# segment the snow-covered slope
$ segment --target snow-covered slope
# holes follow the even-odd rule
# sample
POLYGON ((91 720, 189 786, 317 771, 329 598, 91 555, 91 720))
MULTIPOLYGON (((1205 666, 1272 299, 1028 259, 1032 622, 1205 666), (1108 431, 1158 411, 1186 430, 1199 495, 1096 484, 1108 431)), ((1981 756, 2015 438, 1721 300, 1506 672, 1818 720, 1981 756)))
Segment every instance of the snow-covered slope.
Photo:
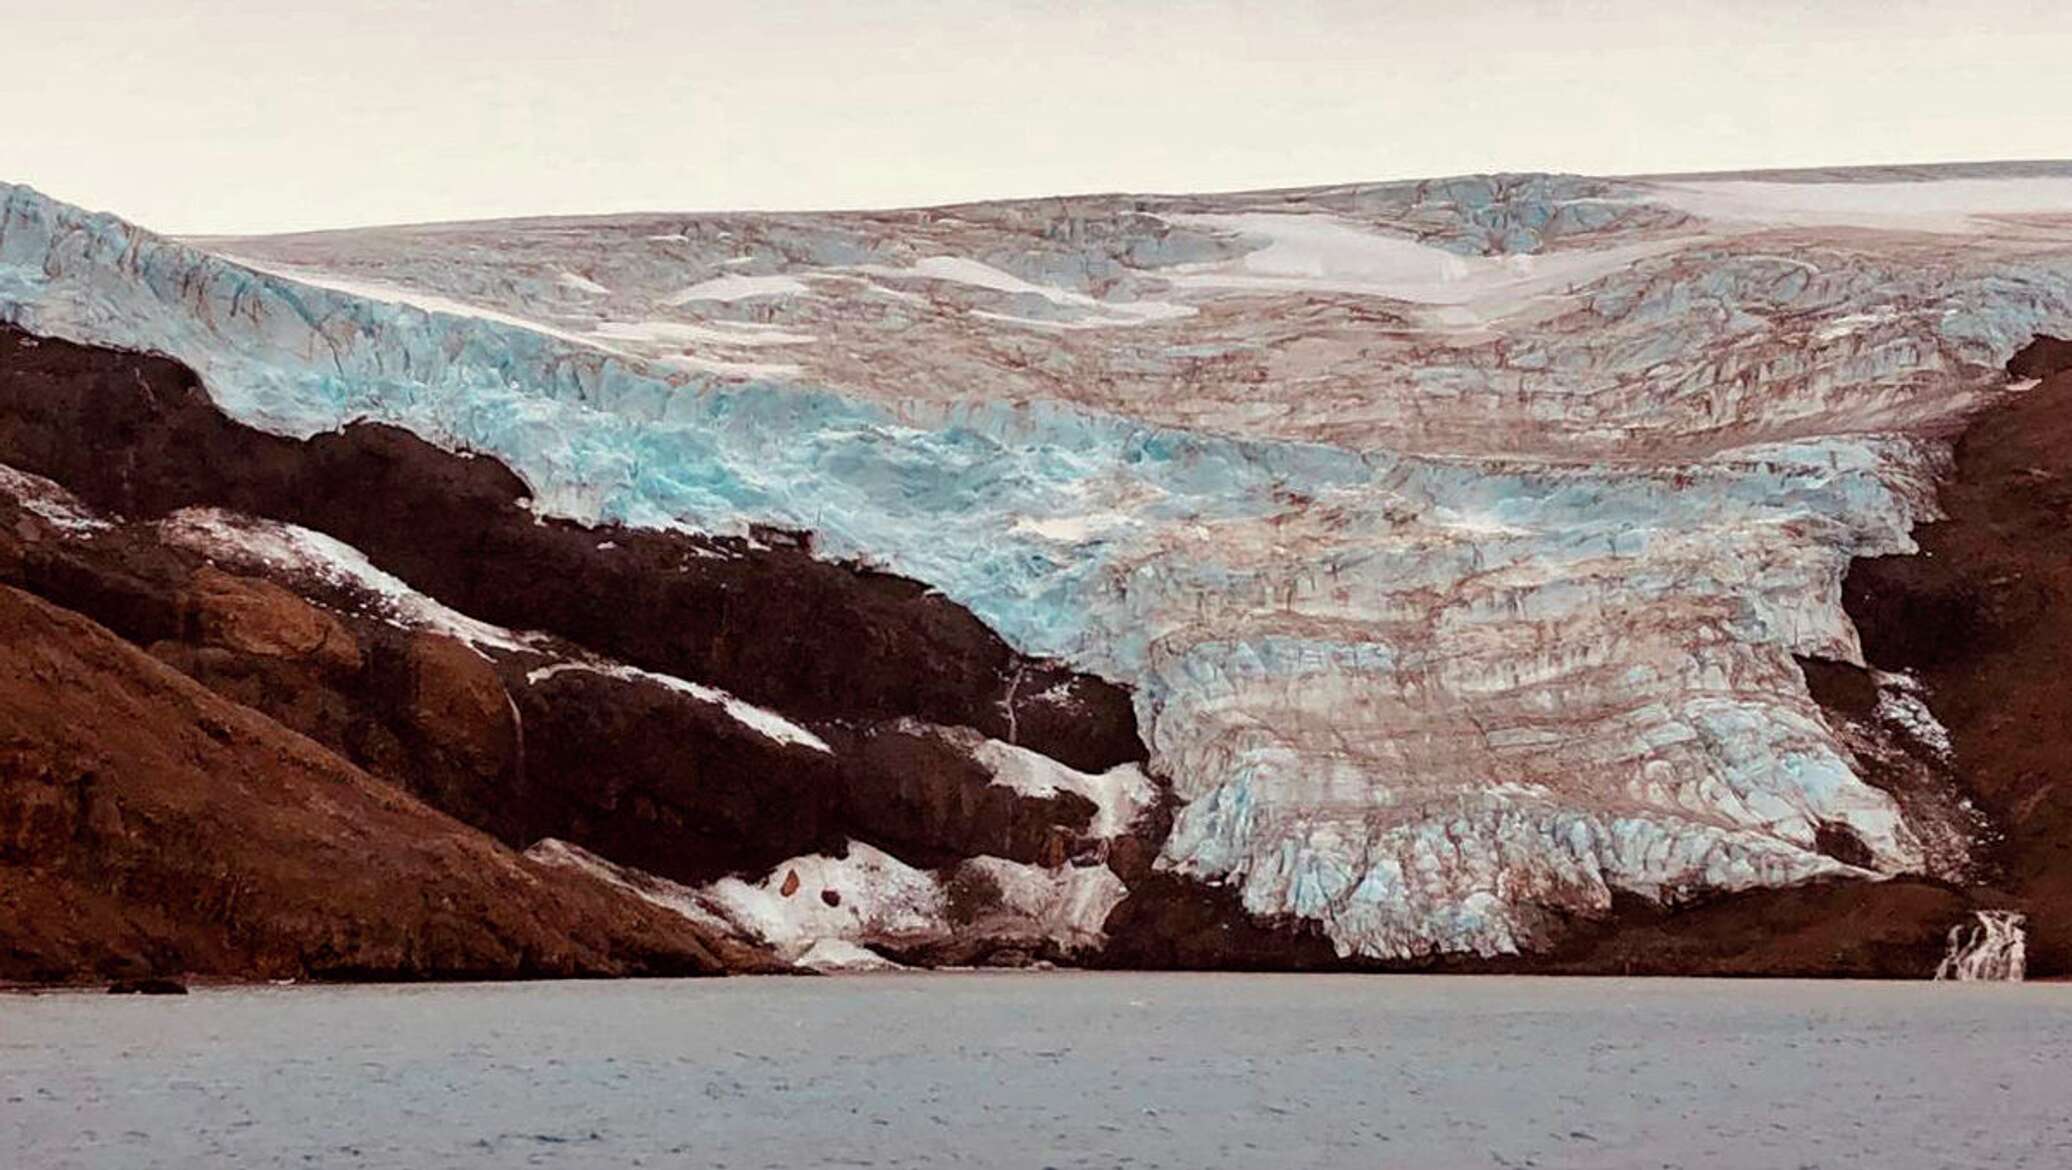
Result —
POLYGON ((1378 957, 1530 947, 1553 910, 1601 912, 1615 889, 1659 896, 1926 868, 1930 855, 1891 797, 1858 777, 1792 657, 1859 658, 1838 585, 1850 557, 1909 551, 1951 428, 2005 386, 1997 367, 2034 332, 2072 329, 2072 168, 2015 170, 1643 181, 1517 176, 1205 197, 1095 197, 844 215, 655 215, 448 225, 179 243, 16 187, 0 188, 0 318, 57 337, 165 352, 199 370, 220 405, 248 423, 298 436, 372 418, 509 462, 543 514, 737 534, 762 523, 812 531, 822 555, 855 558, 928 582, 1020 647, 1132 686, 1155 773, 1183 800, 1159 864, 1240 889, 1248 909, 1319 919, 1341 952, 1378 957))

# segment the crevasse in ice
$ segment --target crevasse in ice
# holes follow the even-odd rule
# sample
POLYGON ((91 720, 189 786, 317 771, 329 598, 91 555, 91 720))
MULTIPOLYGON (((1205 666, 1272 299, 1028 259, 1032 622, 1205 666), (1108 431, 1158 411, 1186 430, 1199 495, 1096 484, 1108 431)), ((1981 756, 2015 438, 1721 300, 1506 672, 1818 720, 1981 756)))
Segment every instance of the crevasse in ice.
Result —
POLYGON ((194 366, 223 407, 252 425, 301 436, 369 417, 505 460, 531 484, 535 509, 581 519, 735 532, 754 522, 810 529, 823 555, 861 559, 932 584, 1020 646, 1133 685, 1154 770, 1186 801, 1160 863, 1240 890, 1251 909, 1319 918, 1342 951, 1379 956, 1531 946, 1551 910, 1602 910, 1616 888, 1662 898, 1859 872, 1815 848, 1818 828, 1848 827, 1886 874, 1923 866, 1923 849, 1889 796, 1863 783, 1808 695, 1792 655, 1859 656, 1838 592, 1849 557, 1911 551, 1950 424, 2003 386, 1995 367, 2033 333, 2072 325, 2072 234, 2033 213, 2072 210, 2072 178, 2029 172, 1652 183, 1518 176, 1240 196, 1036 201, 897 213, 538 220, 179 243, 16 187, 0 187, 0 317, 57 336, 164 352, 194 366))

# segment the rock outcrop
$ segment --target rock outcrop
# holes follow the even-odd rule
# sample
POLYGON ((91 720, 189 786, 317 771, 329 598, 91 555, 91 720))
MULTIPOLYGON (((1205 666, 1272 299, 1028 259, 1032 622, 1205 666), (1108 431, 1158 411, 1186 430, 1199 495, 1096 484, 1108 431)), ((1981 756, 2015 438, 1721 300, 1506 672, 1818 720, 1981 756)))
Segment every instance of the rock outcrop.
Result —
POLYGON ((1986 905, 2026 910, 2031 976, 2072 975, 2072 690, 2064 683, 2072 658, 2072 344, 2041 338, 2010 362, 2010 371, 2043 379, 2032 391, 1978 418, 1956 445, 1953 470, 1939 490, 1945 518, 1918 530, 1919 555, 1859 561, 1845 581, 1845 603, 1862 633, 1865 657, 1873 666, 1918 677, 1952 750, 1955 770, 1996 833, 1980 880, 2001 894, 1986 905))
MULTIPOLYGON (((223 419, 185 369, 159 358, 83 347, 0 328, 0 579, 100 621, 161 662, 517 849, 551 838, 610 855, 612 869, 579 866, 592 877, 636 867, 662 882, 709 882, 822 853, 844 854, 853 835, 887 843, 956 887, 959 928, 901 940, 906 961, 973 961, 997 950, 1033 961, 1097 945, 1107 904, 1061 916, 1014 901, 1035 886, 1078 889, 1077 868, 1120 898, 1123 887, 1101 860, 1151 789, 1138 769, 1128 699, 1112 686, 1008 655, 1009 677, 969 684, 975 695, 944 690, 972 660, 1005 652, 966 615, 880 574, 813 561, 792 545, 719 545, 702 539, 542 524, 502 497, 438 490, 505 470, 390 433, 361 446, 275 439, 223 419), (376 567, 361 550, 277 515, 331 524, 469 599, 468 575, 516 580, 549 565, 590 586, 607 604, 549 603, 522 613, 707 679, 731 677, 711 645, 687 638, 694 655, 670 659, 645 635, 654 622, 719 597, 800 639, 834 635, 827 653, 763 688, 819 714, 813 729, 709 684, 613 660, 553 629, 515 631, 466 615, 376 567), (1106 770, 1098 777, 968 727, 923 722, 920 713, 1002 727, 1001 691, 1031 681, 1119 731, 1031 719, 1012 731, 1106 770), (401 531, 368 526, 365 512, 481 508, 471 527, 507 536, 433 557, 401 531), (653 581, 625 568, 614 535, 673 565, 653 581), (792 612, 800 569, 835 601, 792 612), (176 454, 191 443, 219 456, 224 473, 196 472, 176 454), (348 504, 304 483, 360 483, 348 504), (866 644, 846 641, 851 618, 873 625, 866 644), (614 581, 653 595, 610 601, 614 581), (1022 880, 987 883, 991 865, 1022 880), (75 457, 97 441, 104 459, 75 457)), ((697 922, 733 967, 758 970, 808 951, 818 939, 748 933, 697 922)), ((408 975, 368 962, 364 974, 408 975)))
POLYGON ((193 975, 241 978, 482 978, 721 973, 729 966, 771 965, 745 946, 714 949, 696 926, 583 876, 538 866, 249 709, 228 701, 82 618, 4 585, 0 587, 0 981, 36 981, 193 975))
POLYGON ((882 214, 608 217, 182 243, 8 187, 0 223, 0 405, 0 460, 33 478, 13 579, 515 848, 551 837, 633 891, 672 881, 747 937, 803 962, 946 961, 966 946, 1084 963, 1908 973, 1954 920, 1995 907, 2025 806, 1971 791, 1966 736, 1940 721, 1944 680, 1919 661, 1919 628, 2028 620, 2029 585, 1990 606, 1884 574, 1934 531, 1953 436, 2057 367, 2059 350, 2030 336, 2072 330, 2072 177, 2031 169, 1629 180, 1510 176, 1211 197, 1101 197, 882 214), (860 882, 786 891, 792 874, 826 870, 860 882))

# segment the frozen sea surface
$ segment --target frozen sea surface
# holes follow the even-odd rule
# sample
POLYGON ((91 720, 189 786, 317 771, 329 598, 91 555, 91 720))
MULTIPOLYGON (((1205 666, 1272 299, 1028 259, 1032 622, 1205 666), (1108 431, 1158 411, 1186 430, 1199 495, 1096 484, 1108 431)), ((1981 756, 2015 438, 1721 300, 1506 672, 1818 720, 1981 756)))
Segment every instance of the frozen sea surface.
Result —
POLYGON ((1183 975, 940 975, 626 983, 203 991, 181 1000, 75 994, 0 997, 0 1166, 52 1170, 67 1167, 729 1167, 1417 1167, 1823 1167, 2072 1167, 2072 986, 1183 975))

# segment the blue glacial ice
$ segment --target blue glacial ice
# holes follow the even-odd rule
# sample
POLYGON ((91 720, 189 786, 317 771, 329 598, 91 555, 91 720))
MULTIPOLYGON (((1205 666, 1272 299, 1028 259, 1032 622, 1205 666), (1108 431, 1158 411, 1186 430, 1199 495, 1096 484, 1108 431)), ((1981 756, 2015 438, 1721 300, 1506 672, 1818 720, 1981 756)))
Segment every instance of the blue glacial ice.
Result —
POLYGON ((1022 647, 1133 685, 1153 768, 1185 802, 1161 864, 1241 891, 1250 908, 1318 918, 1342 951, 1381 957, 1531 947, 1549 910, 1601 911, 1615 888, 1662 898, 1862 872, 1814 847, 1821 825, 1849 826, 1886 874, 1925 868, 1923 847, 1891 798, 1863 782, 1807 692, 1792 655, 1859 656, 1838 592, 1849 557, 1912 551, 1909 528, 1930 515, 1947 425, 2001 389, 1995 366, 2035 331, 2072 327, 2072 242, 1887 225, 1830 239, 1802 224, 1725 227, 1627 183, 1522 177, 1316 193, 1299 233, 1241 197, 1089 207, 1067 230, 1027 207, 960 209, 910 238, 891 220, 550 221, 580 265, 530 245, 443 252, 439 235, 325 239, 323 261, 265 262, 266 240, 192 246, 0 184, 0 318, 59 337, 164 352, 193 366, 225 410, 262 429, 301 437, 372 418, 509 462, 543 514, 727 533, 761 523, 812 530, 821 555, 860 560, 930 583, 1022 647), (1305 287, 1304 241, 1387 237, 1305 287), (670 299, 726 272, 793 278, 729 300, 670 299), (635 339, 720 338, 723 358, 680 361, 635 339), (670 259, 708 235, 724 259, 670 259), (962 239, 977 263, 926 263, 962 239))

